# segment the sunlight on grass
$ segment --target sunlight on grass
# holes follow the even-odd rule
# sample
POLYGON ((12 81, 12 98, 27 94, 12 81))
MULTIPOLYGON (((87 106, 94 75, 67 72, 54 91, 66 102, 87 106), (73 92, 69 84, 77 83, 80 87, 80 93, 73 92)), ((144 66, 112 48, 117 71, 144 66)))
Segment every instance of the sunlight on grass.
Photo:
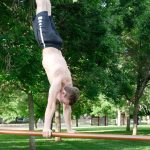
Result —
MULTIPOLYGON (((41 137, 36 137, 36 150, 48 150, 52 149, 61 150, 150 150, 150 142, 132 141, 123 141, 115 140, 117 141, 109 140, 104 140, 84 139, 72 139, 62 138, 62 141, 60 142, 55 142, 54 138, 49 139, 45 139, 41 137)), ((28 136, 5 135, 0 135, 0 150, 26 150, 30 149, 28 147, 29 141, 28 136)), ((108 126, 110 127, 104 127, 80 128, 76 128, 77 132, 96 133, 96 134, 100 133, 107 134, 129 134, 133 132, 127 132, 125 131, 125 127, 112 127, 108 126)), ((150 128, 146 127, 140 127, 139 130, 139 134, 142 135, 150 135, 150 128)))

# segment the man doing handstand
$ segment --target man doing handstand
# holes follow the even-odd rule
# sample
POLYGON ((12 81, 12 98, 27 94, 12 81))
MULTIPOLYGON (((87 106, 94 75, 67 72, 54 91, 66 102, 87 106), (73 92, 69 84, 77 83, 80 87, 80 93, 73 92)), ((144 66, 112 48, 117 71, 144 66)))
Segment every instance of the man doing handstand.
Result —
POLYGON ((33 21, 33 26, 36 39, 39 44, 42 48, 43 49, 42 54, 43 58, 42 63, 46 73, 49 81, 51 85, 49 91, 48 101, 45 113, 44 125, 43 132, 43 136, 46 137, 50 137, 51 135, 50 125, 52 121, 52 118, 54 114, 56 106, 56 101, 59 100, 62 104, 63 102, 64 118, 67 128, 67 132, 73 132, 71 125, 71 105, 73 105, 76 101, 79 95, 79 91, 78 88, 74 87, 73 86, 71 75, 66 62, 60 50, 62 45, 62 40, 56 30, 51 14, 51 4, 49 0, 36 0, 37 7, 36 16, 33 21))

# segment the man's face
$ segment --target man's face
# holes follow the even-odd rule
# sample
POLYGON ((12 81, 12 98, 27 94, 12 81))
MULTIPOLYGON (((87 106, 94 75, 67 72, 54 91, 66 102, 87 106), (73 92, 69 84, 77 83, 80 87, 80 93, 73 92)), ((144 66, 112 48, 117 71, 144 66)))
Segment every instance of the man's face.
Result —
POLYGON ((60 94, 60 102, 64 103, 65 105, 69 105, 69 101, 67 97, 66 99, 66 91, 64 90, 62 90, 60 94))

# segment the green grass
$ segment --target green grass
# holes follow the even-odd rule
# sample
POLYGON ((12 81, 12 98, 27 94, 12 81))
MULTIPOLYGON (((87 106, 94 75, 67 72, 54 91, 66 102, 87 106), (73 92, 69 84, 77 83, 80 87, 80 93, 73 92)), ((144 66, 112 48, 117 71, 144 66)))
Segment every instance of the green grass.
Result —
MULTIPOLYGON (((132 141, 120 141, 106 140, 102 140, 82 139, 62 139, 62 142, 55 142, 54 139, 44 139, 40 137, 36 137, 36 146, 37 150, 54 150, 52 149, 59 150, 150 150, 150 142, 132 141)), ((0 135, 0 150, 28 150, 28 141, 29 141, 27 136, 6 135, 5 135, 0 135)), ((93 127, 89 128, 78 128, 77 131, 82 132, 98 133, 111 134, 131 134, 131 132, 127 132, 125 131, 125 127, 93 127)), ((150 128, 146 127, 140 127, 139 130, 139 135, 150 135, 150 128)))

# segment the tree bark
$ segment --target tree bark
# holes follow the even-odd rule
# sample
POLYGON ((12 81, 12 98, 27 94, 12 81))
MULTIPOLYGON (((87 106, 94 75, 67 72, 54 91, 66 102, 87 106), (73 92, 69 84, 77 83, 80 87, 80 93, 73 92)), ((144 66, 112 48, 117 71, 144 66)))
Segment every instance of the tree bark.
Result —
POLYGON ((147 124, 150 125, 150 116, 147 116, 147 124))
POLYGON ((133 133, 131 134, 136 135, 137 135, 138 119, 138 114, 139 110, 138 109, 139 103, 139 99, 135 99, 134 107, 133 118, 133 133))
MULTIPOLYGON (((32 92, 29 92, 28 95, 28 100, 29 114, 29 130, 32 131, 34 130, 34 105, 32 92)), ((35 138, 32 136, 30 136, 29 139, 29 150, 36 150, 35 142, 35 138)))
POLYGON ((121 125, 121 112, 119 108, 117 110, 117 126, 120 127, 121 125))
POLYGON ((105 114, 104 119, 104 126, 107 126, 107 116, 105 114))
POLYGON ((34 117, 34 122, 36 130, 38 127, 37 125, 39 118, 34 117))
POLYGON ((91 115, 91 127, 93 124, 93 117, 91 115))
POLYGON ((125 125, 125 114, 124 113, 120 116, 122 116, 122 125, 125 125))
POLYGON ((78 118, 76 116, 76 127, 78 127, 78 118))
MULTIPOLYGON (((55 123, 56 127, 55 128, 55 132, 61 132, 61 123, 60 110, 60 104, 58 101, 56 104, 55 118, 55 123)), ((59 137, 55 137, 55 141, 57 142, 61 141, 61 138, 59 137)))
POLYGON ((130 131, 130 113, 128 112, 126 112, 126 131, 130 131))
POLYGON ((138 108, 140 99, 142 96, 145 88, 146 88, 148 81, 149 83, 150 78, 150 74, 148 72, 143 79, 142 77, 141 79, 140 72, 139 74, 138 78, 139 77, 137 81, 137 86, 134 98, 134 105, 133 120, 133 133, 131 134, 136 135, 137 135, 137 130, 138 118, 138 114, 139 110, 138 108))
POLYGON ((100 126, 100 117, 98 115, 98 126, 100 126))
POLYGON ((129 105, 131 105, 129 101, 127 103, 127 108, 125 113, 126 119, 126 131, 130 131, 130 123, 131 117, 130 119, 131 106, 129 105))

